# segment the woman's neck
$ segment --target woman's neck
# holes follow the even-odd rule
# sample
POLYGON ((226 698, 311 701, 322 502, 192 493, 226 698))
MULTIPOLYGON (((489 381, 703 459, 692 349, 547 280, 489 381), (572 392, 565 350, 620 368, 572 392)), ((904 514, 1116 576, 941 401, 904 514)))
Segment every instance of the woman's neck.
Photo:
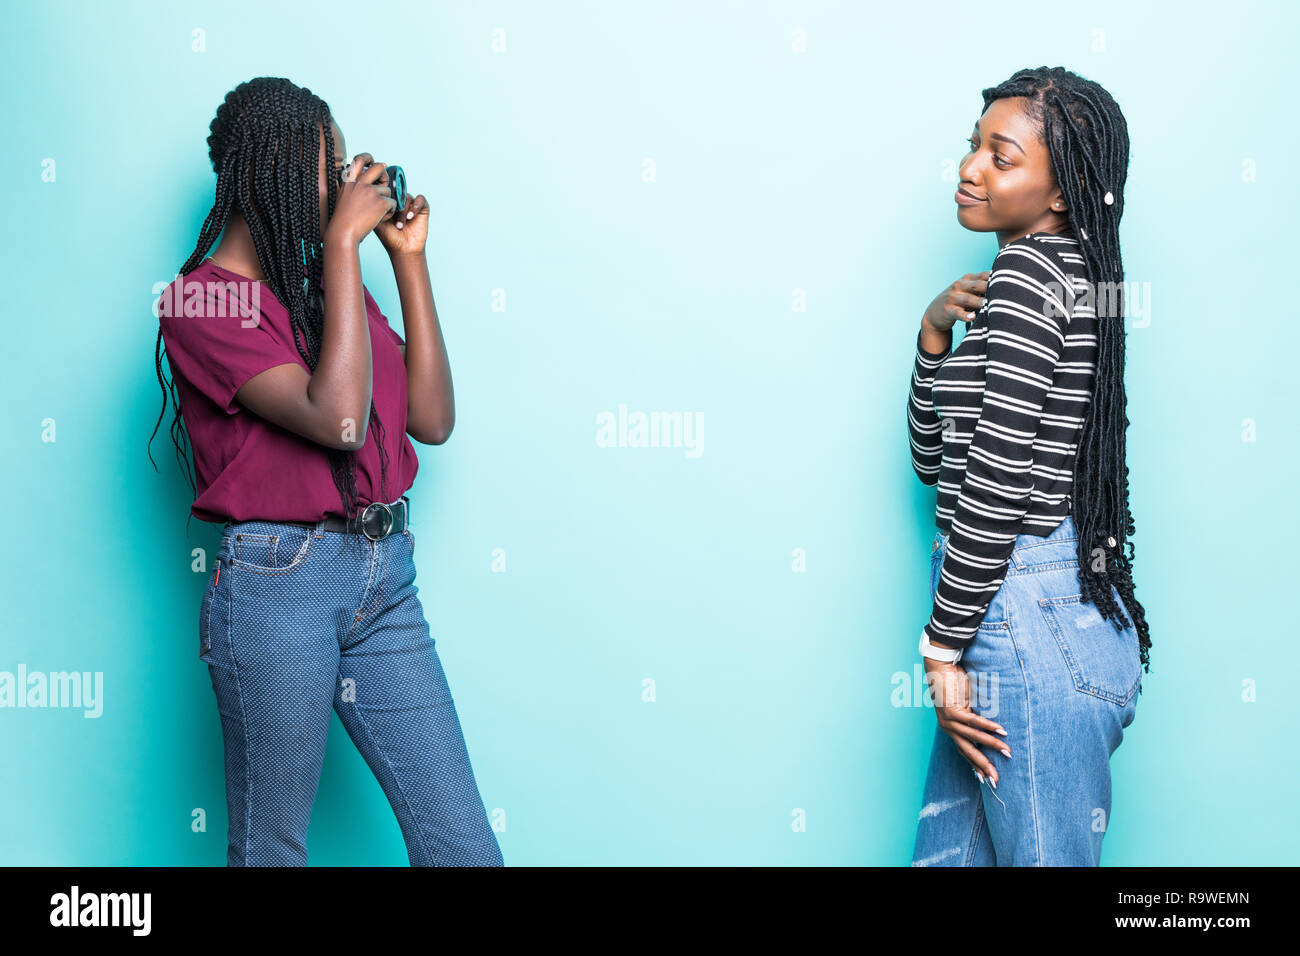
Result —
POLYGON ((215 263, 223 268, 259 281, 265 280, 256 252, 251 233, 243 217, 238 212, 232 212, 229 217, 216 247, 212 251, 209 256, 215 263))

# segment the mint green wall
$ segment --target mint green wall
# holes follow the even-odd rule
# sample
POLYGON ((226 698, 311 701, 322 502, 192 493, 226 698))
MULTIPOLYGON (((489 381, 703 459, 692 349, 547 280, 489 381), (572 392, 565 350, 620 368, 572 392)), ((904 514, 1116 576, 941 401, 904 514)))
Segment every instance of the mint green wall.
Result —
MULTIPOLYGON (((1115 799, 1106 864, 1283 864, 1300 857, 1289 657, 1296 640, 1286 548, 1296 532, 1297 430, 1289 406, 1296 241, 1294 4, 903 5, 731 2, 410 4, 394 44, 386 17, 350 3, 80 4, 10 6, 0 49, 5 94, 2 253, 6 282, 8 444, 0 670, 102 672, 102 715, 64 709, 0 709, 0 863, 223 865, 225 816, 219 719, 195 632, 205 575, 191 571, 191 547, 215 548, 217 529, 185 519, 190 499, 164 426, 145 455, 162 399, 154 376, 152 290, 187 258, 212 197, 206 129, 225 91, 255 74, 285 75, 323 95, 355 150, 400 163, 433 204, 429 255, 457 389, 458 426, 448 445, 423 448, 414 501, 421 593, 454 692, 486 805, 504 810, 507 864, 907 864, 934 722, 930 709, 894 706, 893 674, 911 675, 925 616, 934 495, 911 475, 903 408, 917 321, 927 301, 957 275, 989 267, 996 243, 957 226, 947 175, 980 109, 979 90, 1026 66, 1063 64, 1107 85, 1126 112, 1134 141, 1122 238, 1129 281, 1149 283, 1151 316, 1129 336, 1130 445, 1139 583, 1156 642, 1136 720, 1115 759, 1115 799), (702 415, 702 451, 600 447, 595 418, 620 406, 702 415), (207 810, 207 832, 190 832, 193 809, 207 810)), ((312 864, 406 864, 398 828, 380 789, 335 718, 309 843, 312 864)), ((386 257, 372 238, 362 248, 365 281, 400 331, 400 311, 386 257)))

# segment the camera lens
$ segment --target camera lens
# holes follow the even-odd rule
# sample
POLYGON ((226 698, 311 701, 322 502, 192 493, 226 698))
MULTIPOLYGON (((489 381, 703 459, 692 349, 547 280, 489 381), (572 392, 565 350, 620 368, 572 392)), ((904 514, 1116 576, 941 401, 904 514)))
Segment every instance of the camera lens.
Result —
POLYGON ((400 166, 388 166, 386 171, 390 181, 390 193, 396 203, 398 211, 406 206, 406 181, 404 172, 400 166))

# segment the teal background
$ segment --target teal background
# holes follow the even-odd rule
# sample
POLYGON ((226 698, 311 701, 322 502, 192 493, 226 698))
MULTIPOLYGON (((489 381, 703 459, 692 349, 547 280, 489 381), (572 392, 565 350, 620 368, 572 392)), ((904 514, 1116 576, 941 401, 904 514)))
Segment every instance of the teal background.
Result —
MULTIPOLYGON (((996 241, 957 226, 949 175, 981 106, 979 91, 1025 66, 1062 64, 1105 84, 1125 110, 1133 141, 1122 236, 1128 280, 1151 284, 1152 321, 1130 333, 1128 388, 1139 594, 1152 621, 1154 663, 1114 770, 1115 798, 1105 864, 1296 864, 1300 854, 1289 657, 1297 638, 1284 545, 1296 531, 1297 433, 1287 402, 1296 237, 1294 4, 904 5, 731 2, 410 4, 398 22, 353 3, 99 3, 6 4, 0 64, 6 98, 0 255, 6 278, 8 455, 0 486, 9 514, 0 560, 5 611, 0 670, 103 672, 105 713, 0 708, 0 863, 224 865, 226 822, 218 716, 195 632, 205 574, 191 571, 191 547, 216 548, 217 528, 186 519, 190 498, 164 425, 146 451, 163 400, 154 373, 153 287, 185 262, 213 197, 206 128, 227 89, 257 74, 286 75, 328 100, 354 151, 401 163, 433 208, 429 260, 456 384, 458 424, 446 446, 423 447, 413 498, 422 597, 457 703, 486 807, 504 810, 506 864, 908 864, 934 721, 929 708, 894 705, 893 674, 912 675, 927 604, 934 493, 915 480, 908 459, 904 401, 918 319, 927 302, 955 276, 989 267, 996 241), (618 408, 702 412, 704 452, 597 447, 595 415, 618 408), (507 573, 492 573, 492 549, 506 549, 507 573), (793 29, 807 30, 807 53, 792 53, 793 29), (792 573, 793 549, 805 548, 807 573, 792 573), (193 809, 206 810, 206 832, 191 832, 193 809), (191 50, 193 28, 206 30, 206 51, 191 50)), ((335 719, 310 835, 311 863, 406 865, 400 832, 379 786, 335 719)), ((365 282, 401 331, 392 270, 373 236, 361 247, 365 282)))

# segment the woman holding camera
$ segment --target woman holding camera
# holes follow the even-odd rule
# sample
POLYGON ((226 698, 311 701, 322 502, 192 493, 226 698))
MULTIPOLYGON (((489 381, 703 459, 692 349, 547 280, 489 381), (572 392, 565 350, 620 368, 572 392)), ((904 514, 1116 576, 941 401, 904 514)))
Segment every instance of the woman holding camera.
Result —
POLYGON ((452 383, 425 256, 429 206, 421 194, 399 206, 384 165, 365 152, 346 162, 343 136, 324 100, 284 79, 263 77, 241 84, 227 95, 210 127, 209 154, 217 175, 216 198, 193 252, 160 302, 156 365, 161 385, 163 343, 172 373, 173 435, 182 465, 189 465, 181 438, 192 439, 197 494, 190 514, 225 526, 200 615, 200 658, 207 663, 222 721, 229 816, 228 865, 306 865, 306 838, 333 709, 382 786, 396 814, 412 865, 502 865, 501 854, 477 787, 454 703, 417 592, 407 492, 419 468, 410 437, 427 445, 445 443, 455 422, 452 383), (361 280, 358 244, 373 230, 389 255, 398 287, 406 338, 393 331, 361 280))
POLYGON ((908 408, 913 467, 922 481, 939 489, 930 581, 933 609, 919 642, 938 717, 914 847, 913 865, 1097 865, 1111 809, 1110 758, 1133 719, 1150 642, 1144 610, 1134 594, 1125 430, 1123 275, 1118 233, 1128 161, 1127 123, 1114 100, 1102 87, 1059 67, 1022 71, 983 92, 984 109, 972 132, 955 197, 958 220, 967 230, 996 233, 1000 248, 989 271, 960 278, 927 307, 918 335, 908 408), (955 350, 951 330, 957 320, 970 327, 955 350))

